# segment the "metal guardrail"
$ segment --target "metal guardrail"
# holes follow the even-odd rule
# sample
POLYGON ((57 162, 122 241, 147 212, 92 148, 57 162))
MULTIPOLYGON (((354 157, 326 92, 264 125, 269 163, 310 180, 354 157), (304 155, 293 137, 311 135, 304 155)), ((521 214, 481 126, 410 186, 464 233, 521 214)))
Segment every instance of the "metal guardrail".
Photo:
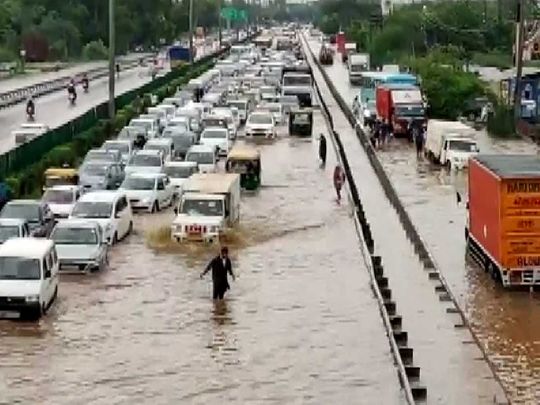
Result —
POLYGON ((467 328, 476 344, 482 353, 483 358, 489 366, 494 378, 502 388, 505 395, 504 402, 499 402, 497 398, 493 398, 493 403, 500 404, 509 404, 508 394, 495 370, 495 366, 490 360, 484 347, 470 325, 465 315, 451 291, 447 282, 439 270, 439 267, 428 250, 427 245, 420 235, 402 203, 374 149, 368 137, 360 126, 358 121, 322 66, 307 43, 307 48, 320 71, 329 89, 340 108, 355 131, 356 135, 367 155, 371 165, 381 184, 387 198, 395 210, 408 238, 414 246, 415 252, 421 261, 426 272, 428 279, 435 282, 434 291, 439 297, 440 302, 452 305, 446 308, 447 314, 457 314, 461 320, 455 323, 455 328, 467 328))
MULTIPOLYGON (((78 84, 80 84, 83 74, 87 74, 89 80, 99 79, 108 75, 108 67, 100 67, 68 76, 68 75, 50 81, 46 81, 6 92, 0 93, 0 109, 8 108, 25 101, 32 95, 35 99, 43 96, 66 88, 69 83, 69 81, 75 77, 78 84)), ((139 65, 139 59, 135 60, 120 61, 121 65, 125 69, 130 69, 139 65)))
MULTIPOLYGON (((398 373, 399 379, 408 404, 412 405, 427 400, 427 389, 420 382, 420 368, 413 363, 413 349, 408 346, 408 332, 402 329, 402 316, 398 314, 396 302, 392 298, 392 291, 389 284, 389 279, 384 274, 384 269, 381 257, 374 254, 375 246, 369 222, 366 217, 363 207, 348 160, 346 153, 339 135, 334 129, 333 119, 323 98, 318 83, 314 80, 314 84, 318 98, 322 107, 322 111, 331 130, 333 144, 337 152, 347 178, 349 192, 355 208, 354 221, 360 243, 361 251, 370 276, 372 289, 376 297, 398 373)), ((322 67, 309 47, 305 42, 305 38, 302 38, 305 46, 309 51, 312 58, 315 62, 316 67, 322 72, 322 67)))

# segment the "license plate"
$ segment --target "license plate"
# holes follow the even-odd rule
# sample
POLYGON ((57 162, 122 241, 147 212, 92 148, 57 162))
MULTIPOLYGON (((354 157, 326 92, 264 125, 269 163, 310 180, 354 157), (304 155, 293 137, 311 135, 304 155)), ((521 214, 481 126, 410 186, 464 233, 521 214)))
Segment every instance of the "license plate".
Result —
POLYGON ((20 313, 16 311, 0 311, 0 318, 9 319, 16 319, 20 318, 20 313))

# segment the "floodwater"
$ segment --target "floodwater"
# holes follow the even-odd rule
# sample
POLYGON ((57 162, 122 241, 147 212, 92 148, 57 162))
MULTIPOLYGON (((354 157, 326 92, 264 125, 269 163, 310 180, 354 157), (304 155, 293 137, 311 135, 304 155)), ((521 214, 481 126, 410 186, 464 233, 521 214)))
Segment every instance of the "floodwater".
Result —
MULTIPOLYGON (((440 269, 451 288, 480 342, 485 349, 500 379, 512 402, 518 404, 540 404, 540 294, 516 291, 507 291, 497 284, 465 255, 464 229, 466 220, 465 204, 457 204, 456 190, 463 196, 463 201, 467 200, 467 173, 450 173, 431 164, 423 159, 417 160, 415 150, 405 142, 396 140, 378 155, 397 192, 440 269)), ((493 140, 483 131, 479 131, 477 137, 481 151, 488 153, 537 153, 537 147, 533 143, 521 139, 513 140, 493 140)), ((359 89, 350 86, 346 67, 336 58, 336 63, 326 68, 334 83, 346 101, 351 103, 359 89)))
MULTIPOLYGON (((393 361, 350 216, 351 207, 345 202, 339 207, 335 201, 331 183, 334 157, 331 152, 326 169, 318 168, 316 141, 284 138, 262 146, 263 186, 258 193, 242 195, 241 228, 230 242, 234 270, 238 276, 224 302, 215 305, 210 298, 211 286, 209 279, 200 281, 199 274, 216 250, 212 248, 174 248, 159 237, 172 219, 171 210, 155 215, 137 215, 134 234, 113 249, 110 268, 106 272, 85 277, 62 277, 59 300, 48 316, 38 324, 0 321, 0 403, 71 404, 75 403, 110 404, 148 403, 159 404, 204 404, 220 402, 243 404, 327 404, 378 403, 391 405, 404 403, 393 361)), ((314 126, 319 133, 325 127, 320 115, 316 113, 314 126)))

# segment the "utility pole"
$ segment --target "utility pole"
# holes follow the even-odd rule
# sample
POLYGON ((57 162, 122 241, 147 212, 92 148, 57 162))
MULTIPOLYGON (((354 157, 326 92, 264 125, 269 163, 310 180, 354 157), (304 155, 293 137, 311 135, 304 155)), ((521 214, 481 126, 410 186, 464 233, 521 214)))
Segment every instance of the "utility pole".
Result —
POLYGON ((193 23, 193 0, 190 0, 189 5, 189 41, 190 59, 190 63, 193 63, 193 34, 194 30, 193 23))
POLYGON ((222 16, 221 18, 222 7, 221 0, 218 0, 218 39, 219 49, 221 49, 222 43, 222 16))
POLYGON ((109 97, 108 108, 109 118, 112 119, 115 115, 115 0, 109 0, 109 97))
POLYGON ((515 58, 516 73, 514 95, 514 115, 516 120, 520 118, 521 112, 521 81, 523 62, 523 55, 524 33, 523 25, 524 21, 524 0, 518 0, 516 12, 516 29, 515 58))

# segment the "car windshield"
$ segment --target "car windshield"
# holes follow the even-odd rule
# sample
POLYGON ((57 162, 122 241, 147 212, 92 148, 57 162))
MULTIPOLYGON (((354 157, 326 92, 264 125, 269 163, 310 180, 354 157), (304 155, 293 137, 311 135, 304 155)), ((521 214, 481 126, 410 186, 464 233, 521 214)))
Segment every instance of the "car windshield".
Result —
POLYGON ((133 156, 130 160, 129 164, 130 166, 151 167, 157 167, 161 166, 161 159, 159 156, 151 155, 144 155, 138 154, 133 156))
POLYGON ((366 69, 366 65, 364 64, 359 64, 361 65, 355 64, 350 67, 352 72, 358 72, 365 71, 366 69))
POLYGON ((235 107, 242 111, 247 109, 247 103, 239 101, 238 102, 232 101, 228 103, 231 107, 235 107))
POLYGON ((58 245, 96 245, 98 242, 98 237, 96 229, 83 227, 84 228, 70 227, 56 227, 52 234, 51 239, 58 245))
POLYGON ((215 156, 213 152, 189 152, 186 156, 185 160, 191 162, 195 162, 199 164, 214 164, 214 160, 215 156))
POLYGON ((463 140, 453 140, 449 141, 449 149, 454 151, 467 152, 477 152, 478 148, 476 144, 474 143, 463 140))
POLYGON ((118 136, 120 138, 130 138, 135 137, 140 134, 144 135, 146 131, 144 127, 135 127, 131 126, 130 128, 126 127, 121 130, 118 136))
POLYGON ((311 77, 308 75, 285 75, 283 78, 283 86, 311 86, 311 77))
POLYGON ((307 124, 310 122, 308 114, 294 114, 292 117, 294 125, 295 124, 299 124, 304 125, 302 124, 307 124))
POLYGON ((1 212, 0 217, 5 218, 20 218, 28 220, 30 222, 39 222, 39 204, 25 204, 9 203, 5 205, 1 212))
POLYGON ((47 189, 42 198, 42 200, 48 203, 57 204, 72 204, 74 201, 74 193, 70 190, 47 189))
POLYGON ((103 146, 108 150, 118 151, 123 154, 128 153, 129 153, 129 144, 122 142, 108 142, 103 146))
POLYGON ((128 177, 124 182, 121 188, 132 190, 153 190, 155 185, 155 179, 151 178, 135 177, 128 177))
POLYGON ((146 150, 155 150, 160 151, 165 154, 167 154, 169 150, 169 148, 167 145, 159 144, 147 143, 144 148, 146 150))
POLYGON ((152 126, 152 121, 146 121, 134 120, 130 122, 130 126, 132 126, 142 128, 148 130, 150 130, 152 126))
POLYGON ((257 124, 272 125, 273 121, 272 120, 272 116, 268 114, 252 114, 249 118, 249 124, 257 124))
POLYGON ((102 161, 108 161, 112 162, 115 161, 115 156, 109 152, 107 151, 89 151, 86 156, 86 160, 91 161, 101 160, 102 161))
POLYGON ((20 233, 20 228, 17 226, 11 226, 4 225, 0 226, 0 243, 4 243, 7 240, 14 237, 18 237, 21 236, 20 233))
POLYGON ((420 106, 408 106, 406 107, 396 107, 395 111, 395 115, 399 117, 423 117, 425 113, 424 107, 420 106))
POLYGON ((208 118, 206 119, 205 119, 203 123, 204 127, 208 128, 209 127, 226 127, 227 125, 227 123, 225 119, 221 119, 215 118, 216 119, 208 118))
POLYGON ((0 280, 37 280, 41 279, 41 274, 40 261, 37 259, 33 259, 18 257, 0 257, 0 280))
POLYGON ((207 216, 223 216, 223 202, 220 200, 206 200, 188 199, 183 201, 181 212, 185 214, 194 216, 198 215, 207 216))
POLYGON ((101 177, 106 175, 107 171, 107 166, 101 165, 84 165, 81 169, 81 176, 99 176, 101 177))
POLYGON ((228 135, 226 131, 220 130, 218 130, 206 129, 201 136, 201 138, 206 139, 226 139, 228 135))
POLYGON ((72 216, 78 218, 110 218, 112 210, 112 204, 107 202, 89 202, 79 201, 75 206, 72 213, 72 216))
POLYGON ((195 172, 197 168, 193 166, 183 166, 185 167, 177 166, 168 166, 170 167, 165 167, 164 171, 169 177, 177 179, 182 178, 187 178, 191 176, 191 174, 195 173, 195 172))
POLYGON ((188 132, 188 129, 186 125, 177 125, 179 126, 174 126, 174 129, 165 129, 162 135, 162 137, 166 138, 170 138, 174 136, 183 134, 188 132))
POLYGON ((273 113, 277 114, 281 113, 281 106, 279 105, 267 105, 268 110, 269 110, 273 113))

